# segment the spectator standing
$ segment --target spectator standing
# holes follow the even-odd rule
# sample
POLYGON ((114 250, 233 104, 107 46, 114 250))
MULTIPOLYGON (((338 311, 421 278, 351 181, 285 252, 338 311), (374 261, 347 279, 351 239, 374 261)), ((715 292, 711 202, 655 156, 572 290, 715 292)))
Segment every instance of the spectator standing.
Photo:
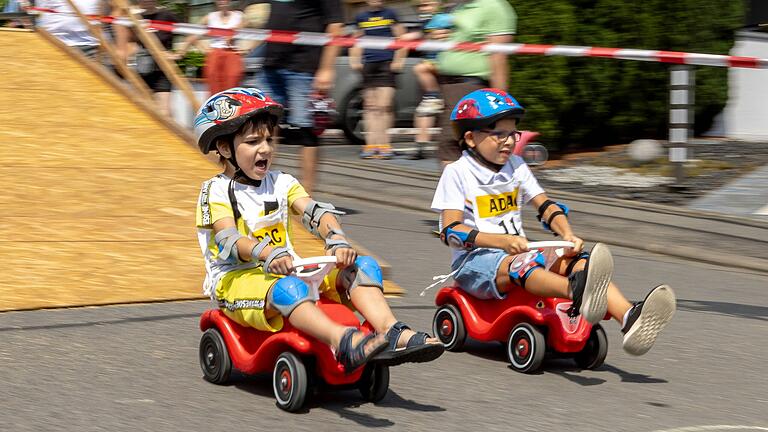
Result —
MULTIPOLYGON (((257 78, 258 86, 279 103, 287 107, 289 111, 286 120, 290 127, 285 134, 284 141, 288 144, 302 145, 302 184, 309 193, 314 189, 319 139, 313 130, 314 122, 309 109, 310 97, 315 93, 319 95, 328 95, 333 86, 335 77, 335 63, 340 48, 333 46, 318 47, 303 45, 268 43, 266 47, 264 68, 257 78)), ((341 36, 343 25, 342 6, 340 0, 271 0, 270 5, 270 13, 266 28, 271 30, 288 31, 324 32, 330 36, 341 36)))
MULTIPOLYGON (((239 86, 244 74, 244 67, 243 60, 232 36, 227 37, 215 37, 211 39, 203 68, 203 74, 210 93, 214 94, 230 88, 239 86)), ((213 28, 237 30, 244 25, 244 14, 231 8, 230 0, 216 0, 217 10, 208 14, 201 20, 200 24, 213 28)), ((193 35, 188 38, 179 53, 182 58, 189 47, 197 42, 201 36, 193 35)))
MULTIPOLYGON (((131 32, 132 42, 139 44, 136 53, 136 68, 138 73, 152 91, 158 107, 161 113, 166 116, 170 116, 171 112, 170 107, 171 83, 154 59, 149 51, 138 39, 135 34, 131 32)), ((176 23, 180 20, 169 10, 157 8, 157 0, 139 0, 139 6, 142 10, 141 15, 143 19, 176 23)), ((147 33, 154 33, 165 50, 164 54, 171 60, 176 60, 179 56, 172 54, 173 42, 173 33, 169 31, 159 31, 147 28, 147 33)), ((122 47, 120 52, 127 52, 128 48, 122 47)), ((123 44, 123 37, 118 37, 119 43, 123 44)), ((124 31, 119 28, 119 32, 124 31)))
MULTIPOLYGON (((36 24, 51 34, 68 46, 81 50, 89 58, 94 59, 99 49, 99 41, 88 29, 74 12, 66 0, 38 0, 35 5, 41 8, 54 10, 58 13, 44 13, 36 24)), ((77 7, 84 15, 99 15, 101 5, 100 0, 72 0, 77 7)))
MULTIPOLYGON (((392 126, 393 120, 392 108, 396 85, 396 74, 402 70, 407 49, 402 49, 395 52, 388 50, 364 49, 356 47, 350 49, 350 65, 352 69, 362 73, 364 110, 364 121, 366 132, 365 145, 361 154, 361 158, 390 158, 393 154, 387 130, 392 126)), ((393 10, 383 7, 383 0, 367 0, 368 9, 357 15, 355 21, 357 26, 356 37, 364 36, 399 37, 405 34, 404 28, 398 21, 397 15, 393 10)))
MULTIPOLYGON (((496 53, 448 51, 438 54, 437 63, 442 94, 446 106, 453 107, 465 95, 473 91, 489 86, 506 91, 509 71, 506 54, 496 53)), ((452 28, 433 30, 430 35, 433 39, 442 39, 454 42, 499 43, 509 43, 513 41, 513 36, 516 32, 517 18, 515 11, 507 0, 466 0, 457 2, 451 11, 452 21, 452 28)), ((451 132, 450 111, 445 109, 440 117, 441 135, 438 145, 438 155, 443 167, 459 158, 461 154, 459 144, 451 132)))

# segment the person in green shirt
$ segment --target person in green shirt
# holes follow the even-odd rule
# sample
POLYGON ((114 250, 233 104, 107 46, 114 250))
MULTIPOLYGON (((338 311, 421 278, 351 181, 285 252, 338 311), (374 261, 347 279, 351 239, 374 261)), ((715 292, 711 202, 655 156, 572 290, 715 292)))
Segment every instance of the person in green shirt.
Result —
MULTIPOLYGON (((508 87, 508 79, 509 69, 506 54, 496 53, 446 51, 439 54, 437 58, 437 68, 440 75, 441 92, 446 106, 452 107, 465 95, 475 90, 487 87, 493 87, 506 91, 508 87)), ((455 42, 496 43, 511 43, 517 28, 517 15, 508 0, 459 0, 450 11, 453 25, 451 29, 436 30, 431 33, 431 38, 455 42)), ((459 145, 451 132, 450 110, 445 110, 440 117, 440 125, 443 131, 438 143, 438 156, 444 166, 458 159, 461 153, 459 145)))

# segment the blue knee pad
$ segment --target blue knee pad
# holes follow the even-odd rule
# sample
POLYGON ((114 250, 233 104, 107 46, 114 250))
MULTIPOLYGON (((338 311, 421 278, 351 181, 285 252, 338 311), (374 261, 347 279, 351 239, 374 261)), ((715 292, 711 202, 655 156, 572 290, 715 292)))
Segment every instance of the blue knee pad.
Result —
POLYGON ((307 301, 313 301, 310 292, 309 286, 302 280, 294 276, 288 276, 278 280, 269 291, 268 296, 269 305, 278 311, 283 316, 289 316, 296 307, 300 304, 307 301))
POLYGON ((359 285, 379 287, 383 291, 383 277, 381 268, 374 258, 367 256, 358 256, 353 265, 342 270, 339 275, 339 283, 337 287, 349 292, 359 285))
POLYGON ((523 287, 525 286, 525 282, 533 271, 538 268, 545 268, 546 264, 546 258, 541 251, 530 251, 532 252, 527 252, 525 257, 516 257, 510 265, 509 272, 509 276, 512 281, 523 287))

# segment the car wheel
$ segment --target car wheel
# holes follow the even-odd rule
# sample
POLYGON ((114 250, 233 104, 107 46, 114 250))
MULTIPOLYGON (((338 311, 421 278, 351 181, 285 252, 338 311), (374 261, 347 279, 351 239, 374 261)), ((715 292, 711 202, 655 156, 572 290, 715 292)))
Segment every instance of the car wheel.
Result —
POLYGON ((466 331, 461 314, 458 308, 451 304, 446 304, 437 310, 433 319, 433 333, 443 344, 448 351, 460 351, 466 340, 466 331))
POLYGON ((390 378, 389 367, 376 364, 368 364, 365 369, 358 383, 358 387, 364 399, 370 402, 376 403, 382 400, 387 395, 390 378))
POLYGON ((220 333, 214 328, 210 328, 204 332, 201 338, 199 346, 199 355, 200 365, 206 380, 215 384, 224 384, 228 381, 232 367, 231 362, 226 345, 220 333))
POLYGON ((507 345, 507 352, 508 358, 513 368, 519 372, 528 373, 532 373, 539 369, 543 361, 546 349, 546 344, 544 335, 539 329, 532 325, 527 323, 521 323, 514 327, 508 338, 507 345))
POLYGON ((291 352, 283 352, 276 360, 273 372, 273 389, 278 407, 289 412, 295 412, 303 407, 309 387, 306 369, 301 359, 291 352))
POLYGON ((365 144, 363 112, 363 96, 362 89, 356 88, 346 95, 341 104, 340 108, 341 126, 345 136, 352 144, 361 145, 365 144))
POLYGON ((574 358, 578 366, 583 369, 596 369, 602 365, 607 355, 608 347, 608 342, 606 334, 601 325, 595 324, 592 328, 588 339, 584 347, 580 352, 576 354, 574 358))

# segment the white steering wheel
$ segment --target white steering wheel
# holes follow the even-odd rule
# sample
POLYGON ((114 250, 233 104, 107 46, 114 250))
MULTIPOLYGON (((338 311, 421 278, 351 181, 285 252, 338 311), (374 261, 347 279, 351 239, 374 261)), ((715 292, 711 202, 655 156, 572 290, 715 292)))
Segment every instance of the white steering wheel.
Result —
POLYGON ((554 252, 557 257, 562 257, 564 253, 566 248, 572 248, 576 245, 572 242, 566 241, 539 241, 537 242, 529 242, 527 247, 531 250, 542 249, 554 249, 554 252))
POLYGON ((318 289, 324 278, 335 266, 337 259, 335 256, 317 256, 305 258, 301 258, 294 254, 293 264, 296 276, 301 279, 311 287, 316 298, 319 298, 318 289))

